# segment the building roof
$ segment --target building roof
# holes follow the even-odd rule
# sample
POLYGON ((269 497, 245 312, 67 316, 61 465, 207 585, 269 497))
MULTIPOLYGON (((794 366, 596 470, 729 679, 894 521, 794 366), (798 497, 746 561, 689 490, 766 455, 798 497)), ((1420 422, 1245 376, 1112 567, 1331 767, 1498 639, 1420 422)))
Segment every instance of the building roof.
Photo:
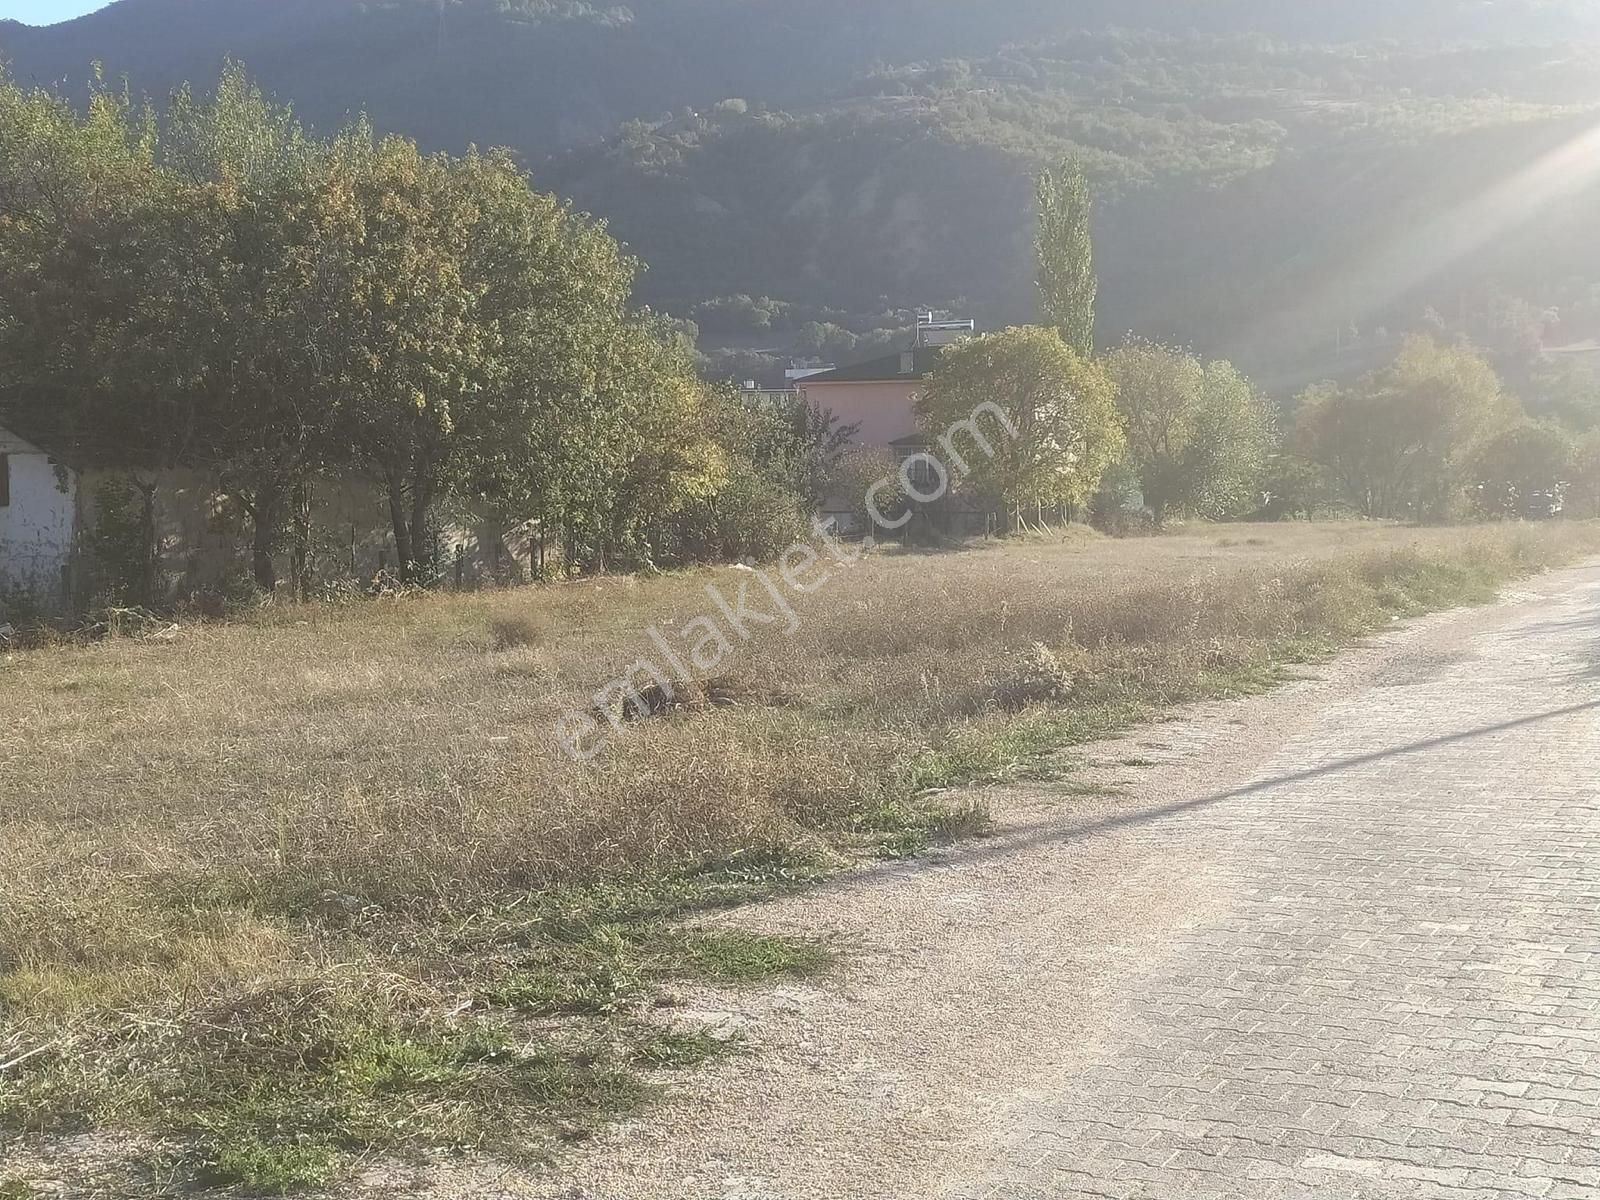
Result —
POLYGON ((938 363, 943 347, 931 346, 886 355, 860 363, 846 366, 798 380, 799 386, 807 388, 817 384, 875 382, 920 381, 927 376, 938 363), (912 369, 909 373, 903 370, 905 355, 910 355, 912 369))
POLYGON ((52 431, 28 427, 8 418, 0 421, 0 450, 15 454, 33 453, 47 455, 53 462, 73 470, 80 470, 88 464, 88 457, 63 437, 52 436, 52 431))
POLYGON ((0 425, 0 453, 15 454, 40 454, 45 453, 32 443, 6 428, 4 425, 0 425))

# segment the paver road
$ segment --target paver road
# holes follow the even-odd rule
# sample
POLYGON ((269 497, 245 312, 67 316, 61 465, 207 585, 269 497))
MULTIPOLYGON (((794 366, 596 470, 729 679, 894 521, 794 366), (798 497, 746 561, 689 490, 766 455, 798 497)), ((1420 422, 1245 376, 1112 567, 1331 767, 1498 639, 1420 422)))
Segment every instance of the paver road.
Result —
POLYGON ((1202 870, 1232 898, 1220 913, 1175 937, 1127 973, 1094 1054, 1051 1089, 1010 1107, 1011 1135, 972 1169, 959 1168, 941 1194, 961 1198, 1304 1197, 1439 1200, 1523 1196, 1560 1200, 1600 1198, 1600 641, 1600 573, 1589 571, 1451 639, 1446 625, 1429 658, 1379 677, 1323 712, 1243 785, 1148 819, 1141 835, 1153 847, 1207 848, 1214 857, 1202 870))

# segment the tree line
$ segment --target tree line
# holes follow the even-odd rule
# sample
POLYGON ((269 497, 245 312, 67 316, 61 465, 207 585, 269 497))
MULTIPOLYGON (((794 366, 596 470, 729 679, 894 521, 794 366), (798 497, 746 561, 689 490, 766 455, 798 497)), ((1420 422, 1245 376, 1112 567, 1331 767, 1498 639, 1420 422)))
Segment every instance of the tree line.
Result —
POLYGON ((1364 517, 1438 522, 1463 518, 1539 518, 1563 513, 1587 518, 1600 516, 1600 375, 1582 369, 1561 379, 1561 395, 1554 391, 1558 376, 1536 376, 1525 400, 1508 388, 1485 354, 1466 341, 1415 335, 1406 339, 1392 362, 1350 384, 1318 384, 1299 396, 1277 490, 1302 508, 1337 503, 1364 517))
POLYGON ((160 115, 111 87, 96 87, 85 110, 0 75, 0 421, 73 463, 128 469, 140 490, 146 575, 158 573, 153 513, 163 471, 199 471, 213 482, 217 507, 235 517, 255 584, 271 592, 286 554, 297 591, 310 586, 312 493, 329 476, 360 475, 381 491, 402 575, 420 581, 437 569, 437 517, 452 507, 509 525, 532 518, 563 543, 571 565, 633 565, 735 557, 784 544, 803 521, 826 434, 805 413, 754 409, 695 375, 693 348, 672 323, 630 303, 638 267, 601 223, 534 189, 507 151, 425 154, 408 138, 378 135, 364 119, 319 138, 232 65, 211 97, 180 90, 160 115))
POLYGON ((1600 516, 1600 372, 1582 368, 1528 375, 1526 403, 1508 387, 1484 353, 1462 337, 1415 335, 1403 340, 1392 363, 1353 382, 1318 384, 1280 408, 1230 363, 1132 336, 1103 355, 1094 346, 1096 288, 1089 218, 1091 198, 1081 165, 1071 159, 1042 172, 1038 180, 1037 275, 1044 325, 993 333, 946 352, 919 406, 930 432, 959 422, 985 401, 1004 407, 1022 435, 966 468, 964 485, 1004 508, 1013 527, 1026 527, 1028 511, 1071 513, 1088 504, 1110 525, 1140 511, 1158 528, 1177 515, 1211 519, 1337 516, 1429 522, 1476 519, 1600 516))
MULTIPOLYGON (((329 477, 369 479, 382 496, 402 577, 422 583, 438 574, 440 519, 455 511, 500 528, 531 521, 560 544, 569 570, 757 557, 789 546, 844 478, 847 431, 805 406, 761 407, 699 378, 686 327, 632 303, 638 267, 601 223, 538 191, 506 151, 429 154, 358 119, 326 137, 314 135, 232 65, 211 97, 180 90, 160 115, 113 88, 96 87, 85 110, 0 76, 0 422, 83 465, 122 468, 136 482, 139 512, 88 540, 125 558, 131 599, 156 599, 161 571, 154 513, 165 473, 188 470, 207 479, 256 586, 271 593, 287 556, 291 589, 305 595, 317 573, 311 524, 315 492, 329 477)), ((1595 504, 1600 409, 1567 399, 1568 424, 1532 420, 1481 356, 1465 345, 1413 338, 1389 367, 1351 385, 1321 385, 1280 411, 1232 365, 1136 337, 1097 353, 1090 191, 1081 164, 1069 159, 1037 178, 1037 277, 1046 325, 996 332, 948 350, 920 397, 920 416, 931 432, 957 424, 986 402, 1005 408, 1019 435, 961 471, 968 497, 1004 513, 1011 528, 1088 508, 1113 525, 1140 509, 1154 521, 1352 511, 1362 516, 1430 520, 1595 504)))
POLYGON ((1018 433, 957 471, 969 493, 990 499, 1016 530, 1055 513, 1067 518, 1090 511, 1105 524, 1118 527, 1132 510, 1145 511, 1158 528, 1177 515, 1219 519, 1249 515, 1261 508, 1261 487, 1278 440, 1278 421, 1271 402, 1230 363, 1203 360, 1184 350, 1131 336, 1107 354, 1096 353, 1095 338, 1097 285, 1091 229, 1091 192, 1081 163, 1071 158, 1041 172, 1037 180, 1037 281, 1044 324, 987 334, 945 352, 918 406, 929 432, 956 425, 986 402, 1003 408, 1018 433))

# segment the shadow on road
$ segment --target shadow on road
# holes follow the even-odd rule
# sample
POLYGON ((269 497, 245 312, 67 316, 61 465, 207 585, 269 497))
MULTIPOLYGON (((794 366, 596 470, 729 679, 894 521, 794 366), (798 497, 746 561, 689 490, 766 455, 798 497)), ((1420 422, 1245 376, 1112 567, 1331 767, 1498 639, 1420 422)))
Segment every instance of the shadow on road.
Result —
POLYGON ((1270 777, 1228 791, 1143 810, 1116 814, 1066 829, 1057 824, 1032 826, 1019 831, 1020 836, 1003 836, 992 843, 961 852, 958 857, 943 864, 935 862, 929 866, 962 864, 1001 856, 1019 849, 1055 842, 1071 842, 1122 829, 1156 823, 1167 818, 1288 785, 1334 774, 1377 762, 1425 752, 1458 743, 1600 709, 1600 700, 1593 700, 1469 730, 1337 760, 1298 772, 1270 777))

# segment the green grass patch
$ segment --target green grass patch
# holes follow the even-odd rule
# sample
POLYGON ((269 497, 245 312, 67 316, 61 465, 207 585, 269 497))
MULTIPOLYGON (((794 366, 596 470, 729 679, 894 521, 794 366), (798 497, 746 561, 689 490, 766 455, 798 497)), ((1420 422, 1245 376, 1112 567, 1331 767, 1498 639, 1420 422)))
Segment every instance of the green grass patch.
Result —
POLYGON ((685 1070, 700 1066, 716 1058, 739 1051, 742 1047, 737 1039, 717 1036, 705 1030, 684 1030, 644 1027, 634 1033, 629 1042, 632 1061, 643 1069, 660 1071, 685 1070))
POLYGON ((750 984, 785 978, 802 978, 822 973, 833 965, 836 958, 830 949, 817 941, 731 929, 668 930, 656 943, 656 969, 679 976, 729 983, 750 984))

